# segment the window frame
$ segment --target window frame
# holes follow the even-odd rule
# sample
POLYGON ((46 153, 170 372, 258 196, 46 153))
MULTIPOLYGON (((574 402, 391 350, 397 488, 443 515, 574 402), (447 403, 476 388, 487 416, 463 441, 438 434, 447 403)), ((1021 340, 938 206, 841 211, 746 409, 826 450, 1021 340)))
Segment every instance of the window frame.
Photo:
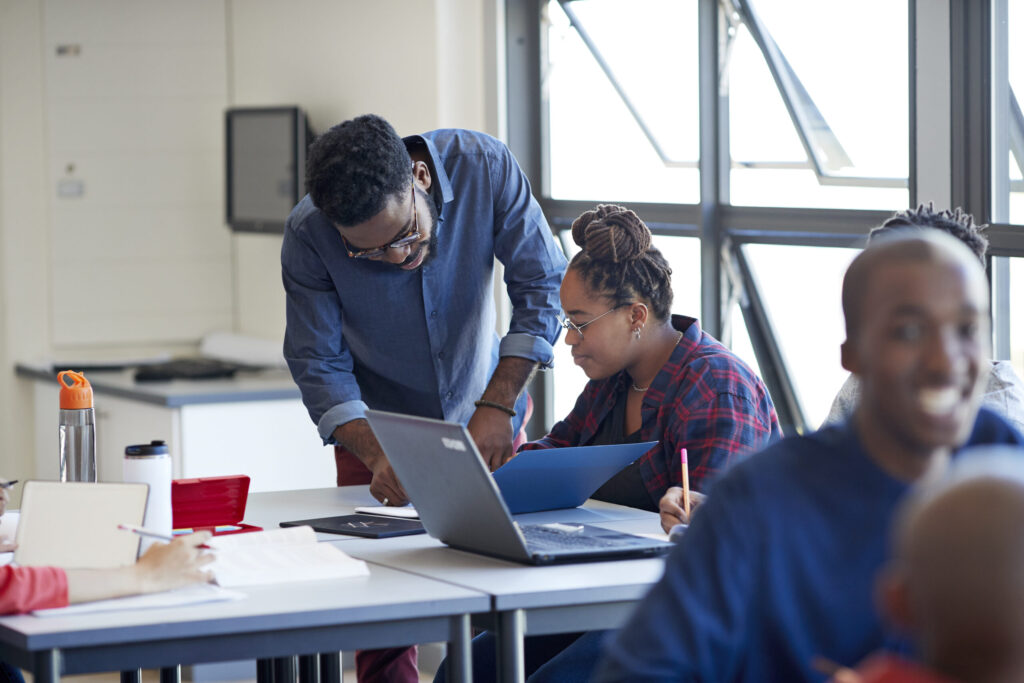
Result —
MULTIPOLYGON (((1001 272, 1000 256, 1024 256, 1024 226, 992 221, 993 51, 1006 50, 1006 39, 993 28, 993 13, 1006 12, 1006 0, 908 0, 908 29, 909 207, 931 199, 938 206, 959 206, 989 226, 991 273, 1001 272)), ((701 327, 720 338, 730 302, 737 300, 735 288, 745 288, 746 299, 765 305, 753 279, 745 276, 741 245, 751 243, 803 246, 862 247, 868 230, 892 214, 887 211, 736 206, 729 203, 728 97, 718 89, 719 70, 729 37, 725 7, 750 12, 747 0, 694 0, 699 5, 700 204, 630 203, 658 234, 698 237, 701 241, 701 327)), ((548 3, 543 0, 506 0, 509 144, 534 184, 535 193, 554 231, 566 230, 576 216, 601 201, 614 201, 615 197, 595 197, 592 202, 551 199, 546 155, 547 141, 542 65, 545 52, 542 17, 548 3)), ((799 433, 817 427, 802 419, 803 411, 778 348, 778 339, 767 318, 752 310, 746 321, 762 373, 780 413, 799 433)), ((769 66, 800 133, 800 98, 779 59, 771 58, 769 66)), ((993 292, 995 358, 1006 357, 998 342, 1003 333, 1008 338, 1008 289, 1000 292, 1000 276, 993 292)), ((532 426, 540 434, 559 416, 550 415, 550 384, 541 372, 532 389, 543 424, 532 426)), ((805 130, 800 136, 812 161, 817 158, 805 130)), ((760 27, 762 50, 767 57, 772 53, 760 27)), ((750 25, 761 26, 753 12, 750 25)))

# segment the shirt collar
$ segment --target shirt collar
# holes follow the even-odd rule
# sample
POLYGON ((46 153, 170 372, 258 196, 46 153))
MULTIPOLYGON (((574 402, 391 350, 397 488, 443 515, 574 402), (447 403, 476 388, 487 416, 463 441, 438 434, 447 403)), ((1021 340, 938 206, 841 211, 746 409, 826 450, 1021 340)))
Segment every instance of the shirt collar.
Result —
MULTIPOLYGON (((413 135, 402 138, 407 148, 422 143, 426 148, 432 163, 432 180, 439 192, 433 196, 440 196, 442 205, 451 202, 454 198, 453 190, 450 179, 444 167, 443 161, 435 145, 431 139, 422 135, 413 135)), ((438 206, 439 212, 442 207, 438 206)))

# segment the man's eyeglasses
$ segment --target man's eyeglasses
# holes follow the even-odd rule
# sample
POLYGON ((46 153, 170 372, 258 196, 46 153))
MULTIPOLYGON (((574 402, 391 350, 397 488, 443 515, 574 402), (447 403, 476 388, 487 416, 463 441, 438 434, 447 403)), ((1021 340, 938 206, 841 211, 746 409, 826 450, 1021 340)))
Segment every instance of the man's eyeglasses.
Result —
POLYGON ((560 322, 563 328, 567 331, 571 330, 576 332, 580 337, 581 341, 584 337, 583 328, 593 323, 614 311, 624 306, 629 305, 627 302, 614 307, 594 318, 584 323, 578 325, 570 320, 565 315, 561 318, 560 322))
POLYGON ((416 210, 415 193, 414 183, 411 187, 412 195, 412 203, 413 223, 410 231, 401 234, 393 241, 386 245, 380 247, 353 251, 351 246, 342 234, 341 238, 349 257, 357 259, 374 259, 383 257, 389 249, 399 249, 414 243, 422 237, 418 227, 418 214, 416 210))

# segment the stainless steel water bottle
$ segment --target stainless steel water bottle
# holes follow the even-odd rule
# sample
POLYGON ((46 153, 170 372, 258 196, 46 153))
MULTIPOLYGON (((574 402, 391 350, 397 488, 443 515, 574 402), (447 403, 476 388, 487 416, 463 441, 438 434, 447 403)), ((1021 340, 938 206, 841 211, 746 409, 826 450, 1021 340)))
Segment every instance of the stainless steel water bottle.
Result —
POLYGON ((66 370, 58 373, 60 387, 59 440, 60 480, 66 482, 97 482, 95 418, 92 389, 88 381, 82 373, 66 370))

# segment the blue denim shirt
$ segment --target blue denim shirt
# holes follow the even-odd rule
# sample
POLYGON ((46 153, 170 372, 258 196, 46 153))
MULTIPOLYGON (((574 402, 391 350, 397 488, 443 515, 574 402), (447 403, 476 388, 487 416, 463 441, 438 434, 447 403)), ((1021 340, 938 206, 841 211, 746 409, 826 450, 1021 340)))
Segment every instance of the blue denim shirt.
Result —
MULTIPOLYGON (((281 256, 287 312, 284 354, 307 408, 325 443, 333 443, 332 432, 340 425, 364 416, 367 407, 467 423, 501 356, 518 356, 550 366, 560 328, 558 291, 566 262, 517 162, 503 143, 482 133, 456 129, 434 131, 406 139, 407 144, 425 143, 432 162, 433 183, 431 193, 438 205, 437 244, 434 259, 412 273, 384 263, 349 258, 338 231, 306 195, 292 211, 286 223, 281 256), (496 316, 492 286, 495 256, 504 266, 504 278, 513 308, 509 331, 500 341, 495 331, 496 316)), ((525 406, 525 393, 517 404, 516 430, 525 406)))

